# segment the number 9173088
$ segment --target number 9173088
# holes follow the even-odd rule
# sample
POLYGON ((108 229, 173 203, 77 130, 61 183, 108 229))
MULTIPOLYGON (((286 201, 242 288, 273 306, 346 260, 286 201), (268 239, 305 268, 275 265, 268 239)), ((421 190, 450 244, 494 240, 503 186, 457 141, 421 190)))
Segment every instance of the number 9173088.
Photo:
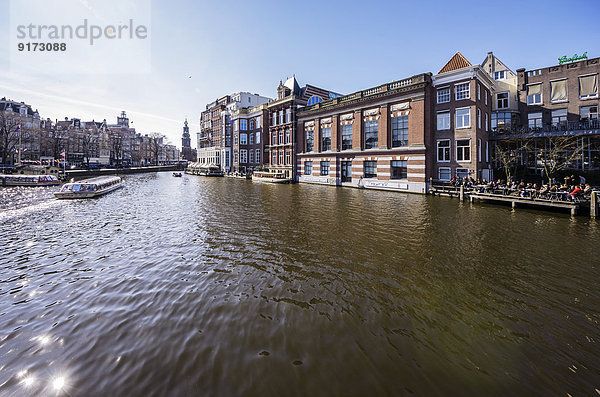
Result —
POLYGON ((67 48, 66 43, 50 43, 52 42, 44 43, 29 42, 25 43, 18 43, 18 51, 41 51, 66 51, 67 48))

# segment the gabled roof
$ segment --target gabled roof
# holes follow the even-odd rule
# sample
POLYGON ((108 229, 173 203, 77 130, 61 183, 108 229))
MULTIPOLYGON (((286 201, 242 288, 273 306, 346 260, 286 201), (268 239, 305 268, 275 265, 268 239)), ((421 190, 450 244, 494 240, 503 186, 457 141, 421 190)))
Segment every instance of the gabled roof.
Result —
POLYGON ((472 66, 472 65, 460 52, 456 52, 454 55, 444 66, 438 73, 439 74, 448 72, 461 69, 472 66))
POLYGON ((485 69, 484 67, 490 58, 489 56, 491 55, 493 61, 505 68, 506 69, 499 69, 495 68, 493 69, 502 70, 506 70, 510 72, 516 77, 516 73, 491 52, 489 52, 488 55, 481 64, 481 67, 485 69))

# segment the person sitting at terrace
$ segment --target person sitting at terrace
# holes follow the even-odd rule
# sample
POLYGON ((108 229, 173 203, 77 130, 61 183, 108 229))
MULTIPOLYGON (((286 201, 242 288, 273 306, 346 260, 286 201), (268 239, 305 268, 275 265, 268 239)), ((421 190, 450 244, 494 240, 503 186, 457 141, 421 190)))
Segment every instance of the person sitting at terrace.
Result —
POLYGON ((575 186, 575 187, 570 193, 571 198, 573 199, 581 195, 583 191, 579 186, 575 186))
POLYGON ((586 183, 583 190, 583 195, 585 196, 589 196, 591 194, 592 190, 591 186, 587 183, 586 183))

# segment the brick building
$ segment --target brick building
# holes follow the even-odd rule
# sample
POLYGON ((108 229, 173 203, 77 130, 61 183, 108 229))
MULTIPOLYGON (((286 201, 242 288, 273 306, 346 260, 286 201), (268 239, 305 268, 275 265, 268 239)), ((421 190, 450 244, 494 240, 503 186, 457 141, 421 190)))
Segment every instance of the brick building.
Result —
POLYGON ((529 70, 522 68, 517 70, 517 94, 519 117, 518 124, 506 129, 495 131, 493 138, 502 148, 512 144, 516 148, 523 148, 518 163, 532 173, 544 176, 542 166, 550 156, 558 156, 553 152, 559 142, 565 147, 556 160, 565 162, 564 169, 584 171, 600 169, 600 123, 598 117, 599 98, 598 93, 598 76, 600 72, 600 58, 573 60, 567 63, 529 70), (565 143, 564 137, 569 137, 569 141, 565 143))
POLYGON ((407 191, 423 193, 427 190, 426 183, 431 165, 427 158, 427 149, 430 145, 430 132, 432 117, 432 91, 430 74, 421 74, 409 78, 389 83, 307 106, 298 113, 298 136, 297 175, 300 182, 407 191))
POLYGON ((433 178, 442 181, 449 181, 453 176, 461 178, 466 177, 490 180, 492 176, 489 141, 493 91, 493 81, 480 65, 472 65, 458 51, 432 79, 435 90, 435 110, 436 122, 432 129, 434 139, 435 163, 433 178))
POLYGON ((296 115, 298 109, 310 104, 341 96, 337 93, 310 85, 300 88, 295 76, 287 79, 284 84, 281 80, 277 90, 277 99, 268 104, 269 122, 269 132, 268 151, 269 171, 283 174, 287 178, 295 179, 295 160, 298 125, 296 115))

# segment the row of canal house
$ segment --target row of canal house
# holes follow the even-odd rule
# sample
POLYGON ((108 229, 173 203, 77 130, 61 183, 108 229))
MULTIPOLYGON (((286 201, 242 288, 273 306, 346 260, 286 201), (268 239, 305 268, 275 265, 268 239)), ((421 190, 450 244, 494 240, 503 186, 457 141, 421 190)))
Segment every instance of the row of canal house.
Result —
MULTIPOLYGON (((492 179, 494 145, 512 142, 524 133, 544 137, 565 133, 581 136, 581 145, 587 145, 584 154, 573 167, 600 169, 600 153, 598 117, 598 57, 530 71, 520 69, 514 72, 490 52, 480 65, 473 65, 458 52, 436 74, 424 73, 345 95, 310 85, 300 86, 295 77, 279 83, 275 100, 245 93, 225 97, 208 106, 202 117, 199 138, 199 161, 214 162, 225 159, 220 165, 224 171, 246 172, 264 168, 281 173, 298 182, 395 190, 421 193, 427 191, 430 180, 448 181, 453 177, 472 177, 476 179, 492 179)), ((541 140, 535 143, 538 151, 548 147, 549 143, 541 140)))

